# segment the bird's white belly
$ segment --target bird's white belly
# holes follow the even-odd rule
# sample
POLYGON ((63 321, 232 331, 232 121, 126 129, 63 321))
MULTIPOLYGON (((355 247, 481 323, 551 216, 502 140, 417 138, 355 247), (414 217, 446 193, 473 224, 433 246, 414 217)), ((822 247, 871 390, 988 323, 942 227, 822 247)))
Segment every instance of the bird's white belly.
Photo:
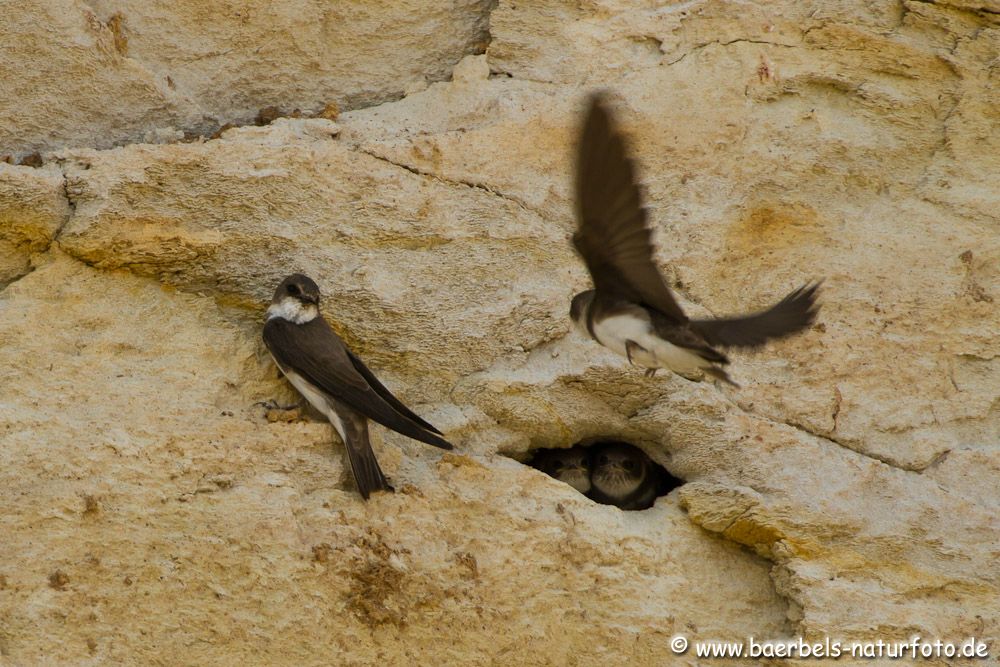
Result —
POLYGON ((309 403, 327 417, 342 439, 346 441, 344 428, 341 420, 323 393, 305 379, 293 371, 281 369, 290 382, 309 403))
POLYGON ((694 372, 707 364, 700 356, 682 347, 676 346, 656 335, 648 317, 629 313, 609 317, 595 323, 594 332, 597 339, 602 345, 627 358, 626 341, 632 340, 648 352, 632 352, 632 361, 637 365, 648 368, 665 368, 684 373, 694 372))

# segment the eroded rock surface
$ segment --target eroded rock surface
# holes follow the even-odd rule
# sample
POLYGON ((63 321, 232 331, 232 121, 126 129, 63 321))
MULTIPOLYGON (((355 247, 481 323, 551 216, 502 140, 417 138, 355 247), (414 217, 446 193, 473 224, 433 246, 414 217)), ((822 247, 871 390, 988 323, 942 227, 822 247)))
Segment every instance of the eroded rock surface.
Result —
POLYGON ((52 167, 41 169, 0 163, 0 287, 4 285, 30 271, 32 255, 47 250, 55 236, 68 219, 71 209, 64 190, 65 179, 61 171, 52 167))
MULTIPOLYGON (((220 664, 699 664, 670 652, 670 637, 843 639, 980 638, 1000 652, 1000 493, 995 482, 1000 465, 1000 203, 993 180, 1000 171, 1000 19, 987 3, 579 3, 501 3, 490 15, 491 46, 456 65, 452 81, 411 87, 405 99, 345 112, 337 119, 281 119, 266 127, 235 128, 210 141, 65 149, 38 168, 0 166, 0 328, 0 493, 5 505, 0 546, 0 656, 16 665, 178 661, 220 664), (646 185, 661 265, 689 312, 723 314, 765 306, 811 278, 824 278, 823 310, 812 330, 754 355, 732 354, 739 390, 662 374, 652 379, 569 329, 568 301, 588 280, 572 248, 571 165, 582 100, 595 87, 612 88, 646 185), (313 416, 271 422, 259 401, 295 399, 258 342, 263 312, 276 282, 295 269, 312 274, 324 291, 323 313, 396 393, 458 445, 448 455, 375 427, 375 447, 398 492, 364 504, 354 492, 333 430, 313 416), (531 450, 612 436, 636 444, 687 483, 641 513, 597 505, 521 462, 531 450)), ((146 32, 158 10, 128 7, 129 48, 173 68, 180 57, 146 32)), ((252 87, 238 77, 217 104, 242 114, 252 87)), ((128 136, 162 127, 159 115, 138 121, 108 120, 128 136)), ((297 75, 302 62, 263 58, 268 69, 297 75)), ((229 72, 241 64, 238 50, 212 56, 229 72)), ((365 52, 397 58, 390 35, 365 52)), ((60 110, 32 119, 41 128, 58 128, 60 110)), ((385 100, 354 84, 360 105, 385 100)))
POLYGON ((0 125, 0 156, 72 146, 108 147, 132 141, 167 141, 192 133, 210 134, 225 123, 251 123, 262 109, 274 108, 275 113, 319 113, 332 104, 339 108, 353 108, 399 98, 406 91, 448 78, 454 65, 467 53, 481 53, 487 45, 489 13, 495 0, 458 0, 443 2, 378 3, 319 0, 264 5, 247 0, 205 4, 199 1, 147 2, 140 0, 22 0, 0 15, 0 33, 6 37, 0 63, 5 74, 0 81, 0 116, 10 120, 0 125))

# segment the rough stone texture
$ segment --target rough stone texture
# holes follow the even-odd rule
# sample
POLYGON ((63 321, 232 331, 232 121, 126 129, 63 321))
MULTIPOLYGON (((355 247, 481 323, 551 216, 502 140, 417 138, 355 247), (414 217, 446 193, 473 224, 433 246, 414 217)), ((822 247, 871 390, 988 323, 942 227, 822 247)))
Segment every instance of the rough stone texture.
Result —
POLYGON ((566 486, 501 456, 439 453, 394 434, 386 436, 379 455, 401 492, 362 503, 347 481, 340 456, 332 453, 330 428, 321 422, 268 424, 254 401, 281 394, 279 383, 260 358, 255 331, 222 317, 214 299, 169 291, 156 283, 118 271, 98 271, 59 255, 3 293, 0 342, 37 363, 5 368, 1 380, 4 421, 3 513, 3 597, 1 645, 14 664, 159 663, 168 655, 193 663, 368 664, 380 655, 476 662, 504 654, 519 664, 536 651, 555 662, 592 642, 597 656, 661 656, 672 633, 693 627, 712 636, 775 635, 784 631, 785 606, 768 579, 769 565, 731 543, 708 536, 689 522, 675 497, 634 517, 590 502, 566 486), (57 313, 59 324, 47 337, 36 335, 57 313), (55 588, 50 579, 58 571, 64 582, 55 588), (505 627, 501 637, 487 629, 505 627))
POLYGON ((64 178, 62 172, 52 167, 37 169, 0 163, 0 287, 28 272, 32 254, 46 250, 57 232, 68 219, 70 207, 64 192, 64 178))
POLYGON ((8 281, 38 267, 0 292, 0 496, 5 501, 0 548, 0 656, 15 665, 105 663, 698 665, 669 651, 670 637, 711 638, 984 639, 1000 652, 1000 352, 1000 199, 994 181, 1000 170, 1000 18, 988 3, 582 2, 501 3, 492 13, 490 49, 455 66, 453 80, 331 120, 279 120, 267 128, 237 128, 206 142, 61 151, 41 171, 19 166, 0 173, 0 237, 15 246, 8 281), (572 230, 571 161, 582 98, 594 87, 612 87, 647 187, 661 264, 690 312, 721 314, 765 305, 810 278, 826 278, 820 321, 811 331, 754 355, 733 354, 738 390, 662 374, 652 380, 569 329, 568 301, 588 281, 567 240, 572 230), (293 400, 258 342, 262 312, 277 280, 294 269, 314 275, 326 293, 323 311, 392 389, 457 443, 448 455, 376 428, 376 448, 399 493, 361 503, 344 471, 341 448, 329 426, 314 420, 268 423, 258 400, 293 400), (599 506, 519 462, 532 450, 610 435, 632 441, 688 483, 642 513, 599 506), (46 221, 15 227, 38 209, 46 221))
POLYGON ((550 251, 565 244, 561 235, 535 214, 482 190, 422 177, 333 141, 338 126, 327 120, 294 121, 281 119, 272 127, 229 130, 219 141, 158 147, 131 146, 111 151, 76 152, 67 160, 67 181, 77 211, 59 239, 63 249, 99 268, 128 268, 190 290, 212 290, 227 301, 251 306, 258 317, 280 279, 294 269, 306 272, 327 288, 326 308, 342 326, 347 340, 372 360, 409 359, 397 365, 411 374, 407 378, 444 397, 459 378, 485 367, 507 352, 527 349, 562 335, 568 285, 544 278, 568 266, 570 258, 550 251), (357 319, 372 323, 372 330, 346 326, 357 319), (538 271, 530 283, 524 280, 526 265, 538 271), (462 354, 453 355, 456 340, 462 340, 462 354))
POLYGON ((345 109, 399 98, 406 90, 448 78, 452 68, 465 54, 482 52, 487 44, 489 11, 496 0, 450 0, 446 2, 388 2, 312 0, 264 4, 250 0, 227 0, 223 2, 143 0, 7 0, 0 2, 0 33, 6 37, 0 51, 0 117, 10 120, 0 125, 0 156, 79 145, 105 148, 130 141, 163 141, 190 132, 210 134, 225 123, 250 123, 261 109, 273 106, 284 112, 318 113, 332 102, 345 109))

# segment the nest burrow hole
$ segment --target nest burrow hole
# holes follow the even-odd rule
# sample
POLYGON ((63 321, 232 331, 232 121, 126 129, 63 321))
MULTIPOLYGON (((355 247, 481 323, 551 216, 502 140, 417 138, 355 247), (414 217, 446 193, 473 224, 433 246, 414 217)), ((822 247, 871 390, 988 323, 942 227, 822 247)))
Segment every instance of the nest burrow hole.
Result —
POLYGON ((643 510, 652 507, 658 497, 663 496, 684 483, 647 455, 640 447, 613 438, 604 438, 578 443, 568 448, 540 448, 532 451, 527 464, 567 484, 597 503, 613 505, 625 510, 643 510))

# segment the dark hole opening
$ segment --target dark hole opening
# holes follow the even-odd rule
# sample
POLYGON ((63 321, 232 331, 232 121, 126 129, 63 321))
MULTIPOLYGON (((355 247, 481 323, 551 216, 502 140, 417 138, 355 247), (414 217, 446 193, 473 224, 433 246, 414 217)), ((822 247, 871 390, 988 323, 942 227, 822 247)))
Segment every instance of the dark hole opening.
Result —
POLYGON ((566 483, 595 502, 616 506, 624 510, 642 510, 651 507, 657 498, 682 485, 685 481, 674 476, 659 464, 652 460, 643 450, 626 442, 604 439, 567 448, 536 449, 529 464, 556 479, 566 483))

